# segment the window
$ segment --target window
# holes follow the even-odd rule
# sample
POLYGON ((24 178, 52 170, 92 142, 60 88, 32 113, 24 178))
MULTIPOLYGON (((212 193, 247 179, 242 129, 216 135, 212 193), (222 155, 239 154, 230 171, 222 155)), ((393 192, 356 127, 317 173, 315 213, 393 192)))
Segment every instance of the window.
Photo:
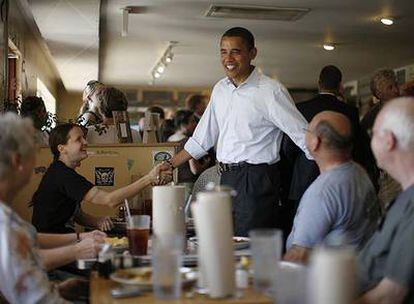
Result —
POLYGON ((46 110, 50 113, 54 115, 56 114, 56 100, 55 98, 50 92, 43 82, 38 78, 37 79, 37 89, 36 96, 41 97, 43 100, 45 104, 46 110))

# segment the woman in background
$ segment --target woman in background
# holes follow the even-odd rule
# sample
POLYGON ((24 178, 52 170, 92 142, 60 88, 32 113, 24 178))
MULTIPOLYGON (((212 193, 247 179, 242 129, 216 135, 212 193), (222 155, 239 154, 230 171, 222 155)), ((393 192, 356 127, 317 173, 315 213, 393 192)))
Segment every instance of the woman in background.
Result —
MULTIPOLYGON (((124 93, 116 88, 111 87, 106 89, 103 95, 103 99, 99 106, 99 110, 103 115, 103 122, 99 124, 88 126, 87 140, 89 144, 105 144, 118 143, 118 137, 117 132, 114 121, 113 115, 113 111, 127 111, 128 106, 128 102, 124 93)), ((140 132, 134 129, 131 129, 132 139, 132 143, 137 143, 142 142, 140 132)))
POLYGON ((102 102, 103 94, 106 88, 104 84, 100 82, 95 80, 90 80, 87 84, 83 92, 83 103, 80 109, 79 116, 77 120, 78 123, 84 126, 87 126, 99 123, 101 123, 103 119, 103 116, 99 109, 101 102, 102 102))

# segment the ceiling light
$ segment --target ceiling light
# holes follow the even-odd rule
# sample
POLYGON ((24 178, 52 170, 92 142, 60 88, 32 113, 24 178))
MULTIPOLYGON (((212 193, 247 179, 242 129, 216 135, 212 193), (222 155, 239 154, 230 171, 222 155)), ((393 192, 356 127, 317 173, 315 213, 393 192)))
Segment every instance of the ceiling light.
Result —
POLYGON ((393 25, 394 21, 392 18, 388 18, 388 17, 386 18, 382 18, 380 19, 381 23, 387 26, 393 25))
POLYGON ((122 37, 126 37, 128 34, 128 23, 129 9, 127 8, 123 8, 122 11, 122 28, 121 35, 122 37))
POLYGON ((330 43, 326 43, 328 44, 323 44, 323 48, 328 51, 331 51, 335 49, 335 45, 330 43))
POLYGON ((159 65, 157 69, 158 74, 159 73, 163 73, 165 69, 166 68, 162 65, 159 65))
POLYGON ((172 62, 174 54, 173 53, 173 47, 179 42, 175 41, 170 41, 168 46, 161 57, 156 64, 152 70, 151 73, 153 80, 160 78, 162 73, 164 73, 168 64, 172 62))
POLYGON ((172 55, 173 57, 172 53, 170 54, 168 54, 165 58, 165 62, 168 63, 172 62, 172 58, 173 60, 172 55))

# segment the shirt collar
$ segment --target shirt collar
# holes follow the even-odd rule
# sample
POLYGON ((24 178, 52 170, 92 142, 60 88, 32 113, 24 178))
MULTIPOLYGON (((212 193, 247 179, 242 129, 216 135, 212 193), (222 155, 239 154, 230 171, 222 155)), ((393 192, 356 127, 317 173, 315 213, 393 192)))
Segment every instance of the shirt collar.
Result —
MULTIPOLYGON (((245 81, 238 86, 239 87, 247 85, 256 85, 259 83, 260 73, 257 67, 254 67, 253 71, 250 74, 245 81)), ((234 86, 234 85, 230 78, 228 77, 226 77, 225 82, 227 85, 235 87, 234 86)))
POLYGON ((319 92, 320 95, 331 95, 335 97, 337 96, 333 93, 329 92, 319 92))

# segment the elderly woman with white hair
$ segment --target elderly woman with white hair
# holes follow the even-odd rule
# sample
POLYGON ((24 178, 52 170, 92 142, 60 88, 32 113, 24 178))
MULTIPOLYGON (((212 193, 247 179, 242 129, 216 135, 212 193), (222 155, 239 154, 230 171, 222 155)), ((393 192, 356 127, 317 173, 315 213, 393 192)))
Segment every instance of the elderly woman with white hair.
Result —
MULTIPOLYGON (((79 286, 80 280, 72 279, 58 285, 50 283, 44 269, 44 264, 39 251, 37 234, 35 228, 20 218, 9 206, 20 189, 27 184, 30 178, 35 164, 34 141, 34 129, 31 122, 27 119, 21 119, 17 115, 9 113, 0 116, 0 173, 0 297, 0 303, 3 296, 9 303, 66 303, 62 296, 70 300, 76 288, 77 295, 86 293, 87 288, 84 281, 79 286)), ((53 243, 53 238, 49 243, 53 243)))

